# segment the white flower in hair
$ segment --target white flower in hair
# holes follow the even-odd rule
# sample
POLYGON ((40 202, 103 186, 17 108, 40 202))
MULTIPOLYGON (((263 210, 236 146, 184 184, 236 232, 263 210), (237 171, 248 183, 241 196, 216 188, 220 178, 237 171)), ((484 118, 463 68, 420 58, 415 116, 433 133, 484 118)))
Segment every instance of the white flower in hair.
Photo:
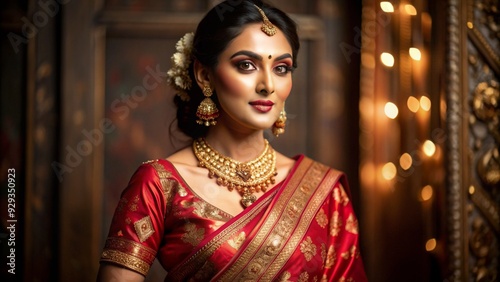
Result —
POLYGON ((167 73, 167 81, 174 89, 178 91, 177 94, 183 101, 189 101, 190 98, 186 91, 190 89, 192 85, 192 81, 189 75, 188 69, 191 62, 191 55, 192 47, 193 43, 194 33, 191 32, 184 35, 176 44, 176 48, 177 52, 173 54, 171 58, 173 63, 172 67, 167 73))
POLYGON ((178 41, 176 45, 176 49, 180 52, 182 52, 185 50, 190 53, 192 46, 194 37, 194 33, 190 32, 192 33, 188 33, 178 41))
POLYGON ((180 53, 175 53, 172 58, 173 58, 174 64, 178 65, 180 67, 185 68, 189 67, 186 64, 186 56, 184 54, 180 53))

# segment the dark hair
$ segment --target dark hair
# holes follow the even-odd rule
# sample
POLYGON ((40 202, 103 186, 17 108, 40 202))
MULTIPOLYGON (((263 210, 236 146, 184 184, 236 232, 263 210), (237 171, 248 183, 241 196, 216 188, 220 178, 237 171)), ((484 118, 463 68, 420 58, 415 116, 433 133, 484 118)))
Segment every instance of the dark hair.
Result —
MULTIPOLYGON (((174 101, 177 106, 177 116, 178 128, 184 133, 192 138, 204 137, 208 131, 208 127, 196 123, 196 111, 199 104, 204 98, 202 91, 197 84, 194 75, 193 69, 194 61, 197 60, 203 65, 214 70, 218 63, 219 56, 231 41, 240 34, 245 26, 252 23, 263 23, 263 18, 254 4, 260 7, 272 23, 283 32, 292 48, 293 66, 295 69, 297 65, 297 56, 300 45, 295 22, 284 12, 261 1, 247 0, 242 0, 238 1, 232 0, 222 2, 210 10, 199 23, 193 40, 192 61, 189 67, 189 74, 193 82, 191 89, 187 92, 190 97, 189 101, 183 101, 176 94, 174 101)), ((217 105, 218 103, 216 94, 211 97, 217 105)))

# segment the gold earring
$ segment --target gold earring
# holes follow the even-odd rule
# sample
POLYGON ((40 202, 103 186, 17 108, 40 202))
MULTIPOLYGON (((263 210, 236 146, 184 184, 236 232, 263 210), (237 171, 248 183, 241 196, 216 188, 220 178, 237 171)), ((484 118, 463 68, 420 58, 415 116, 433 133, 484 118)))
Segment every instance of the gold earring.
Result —
POLYGON ((278 118, 273 125, 272 130, 273 134, 277 137, 285 132, 285 127, 287 118, 286 113, 284 106, 278 118))
POLYGON ((205 97, 200 104, 197 109, 196 116, 199 118, 196 121, 198 124, 208 126, 217 124, 216 120, 219 116, 219 112, 215 104, 210 97, 211 97, 213 93, 209 85, 205 85, 202 90, 205 97))

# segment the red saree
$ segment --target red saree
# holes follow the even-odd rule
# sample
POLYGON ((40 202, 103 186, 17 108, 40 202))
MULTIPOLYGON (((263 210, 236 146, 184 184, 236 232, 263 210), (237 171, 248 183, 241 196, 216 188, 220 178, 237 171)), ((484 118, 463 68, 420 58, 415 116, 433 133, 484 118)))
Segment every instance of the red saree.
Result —
POLYGON ((204 201, 192 191, 168 161, 159 160, 145 164, 138 169, 125 190, 115 213, 101 261, 118 264, 145 275, 156 256, 168 273, 164 281, 367 281, 359 252, 357 220, 348 197, 343 187, 347 187, 345 177, 339 172, 300 155, 288 177, 259 198, 253 205, 234 217, 204 201))

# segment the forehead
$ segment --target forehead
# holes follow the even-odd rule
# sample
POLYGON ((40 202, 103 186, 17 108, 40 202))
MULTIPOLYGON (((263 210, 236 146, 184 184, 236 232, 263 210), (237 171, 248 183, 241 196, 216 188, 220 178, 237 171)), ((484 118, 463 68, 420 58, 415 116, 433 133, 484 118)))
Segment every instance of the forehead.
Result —
POLYGON ((266 35, 261 29, 262 23, 247 24, 242 30, 242 32, 230 42, 226 49, 223 53, 230 56, 233 53, 240 50, 246 50, 254 52, 258 54, 275 55, 287 53, 292 54, 292 48, 282 31, 278 29, 276 34, 272 36, 266 35))

